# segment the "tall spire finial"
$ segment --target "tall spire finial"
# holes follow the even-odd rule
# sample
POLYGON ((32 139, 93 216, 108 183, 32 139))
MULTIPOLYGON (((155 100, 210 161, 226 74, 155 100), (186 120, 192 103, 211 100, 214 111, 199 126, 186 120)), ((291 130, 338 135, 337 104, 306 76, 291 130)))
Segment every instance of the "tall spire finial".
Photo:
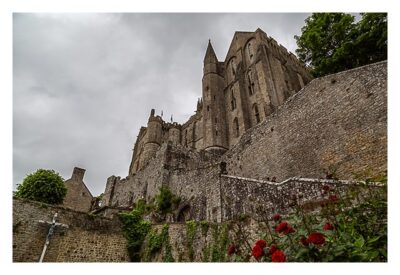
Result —
POLYGON ((218 63, 218 60, 215 53, 211 43, 211 42, 210 38, 209 41, 206 52, 204 59, 204 63, 218 63))

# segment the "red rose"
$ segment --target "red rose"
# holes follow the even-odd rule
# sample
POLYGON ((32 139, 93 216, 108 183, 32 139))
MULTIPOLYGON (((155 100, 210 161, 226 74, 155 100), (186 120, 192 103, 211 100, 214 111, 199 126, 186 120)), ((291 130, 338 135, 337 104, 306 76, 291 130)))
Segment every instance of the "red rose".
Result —
POLYGON ((288 226, 288 222, 284 221, 282 222, 277 226, 276 226, 275 230, 280 233, 284 231, 288 226))
POLYGON ((252 250, 252 256, 254 256, 257 260, 264 255, 264 253, 263 248, 259 247, 261 246, 255 245, 252 250))
POLYGON ((303 235, 303 236, 300 237, 300 241, 302 245, 307 246, 309 245, 309 242, 307 238, 303 235))
POLYGON ((323 245, 325 243, 325 239, 323 234, 318 232, 313 232, 315 233, 311 233, 308 237, 308 242, 311 243, 315 244, 316 245, 323 245))
POLYGON ((267 245, 265 240, 258 240, 255 245, 256 246, 260 246, 262 249, 266 247, 267 245))
POLYGON ((290 233, 291 233, 295 232, 294 228, 289 225, 285 231, 283 233, 286 235, 290 233))
POLYGON ((330 230, 334 230, 334 226, 332 224, 328 223, 327 223, 323 226, 323 230, 326 231, 330 230))
POLYGON ((277 214, 274 215, 273 218, 274 221, 279 221, 281 219, 281 215, 277 213, 277 214))
POLYGON ((276 250, 272 255, 272 262, 286 262, 286 258, 285 254, 281 251, 280 250, 276 250))
POLYGON ((336 195, 331 195, 330 194, 329 199, 331 202, 335 202, 339 200, 338 199, 336 195))
POLYGON ((285 222, 281 222, 278 226, 276 226, 275 230, 280 233, 282 233, 286 235, 287 234, 295 232, 295 230, 293 228, 288 222, 284 221, 285 222))
POLYGON ((274 254, 275 251, 277 251, 277 247, 274 245, 272 245, 269 249, 268 255, 269 254, 270 255, 274 254))
POLYGON ((235 253, 236 253, 236 246, 233 244, 231 244, 228 249, 228 255, 230 256, 235 253))

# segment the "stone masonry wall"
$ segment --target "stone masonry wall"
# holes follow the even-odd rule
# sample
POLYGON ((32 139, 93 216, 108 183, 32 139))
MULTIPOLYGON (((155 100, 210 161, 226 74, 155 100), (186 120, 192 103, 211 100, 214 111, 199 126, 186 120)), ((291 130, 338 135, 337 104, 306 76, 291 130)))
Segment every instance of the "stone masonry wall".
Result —
POLYGON ((173 193, 181 197, 181 207, 187 207, 179 210, 185 211, 185 220, 190 219, 201 220, 220 221, 220 211, 219 175, 219 156, 215 156, 210 153, 203 151, 199 152, 180 146, 176 147, 172 146, 169 150, 167 163, 169 163, 169 174, 168 185, 173 193))
POLYGON ((274 177, 279 181, 292 177, 307 177, 318 178, 325 177, 325 172, 335 173, 338 178, 349 179, 353 177, 353 173, 363 173, 367 172, 374 175, 384 172, 387 168, 387 62, 380 62, 370 65, 316 79, 292 97, 266 120, 245 133, 237 144, 224 155, 224 159, 227 163, 228 174, 265 180, 274 177))
POLYGON ((59 213, 56 222, 68 225, 68 228, 57 227, 54 232, 44 258, 44 262, 123 262, 130 261, 126 247, 126 240, 122 234, 119 220, 93 216, 85 213, 46 204, 18 199, 13 199, 13 262, 38 262, 49 230, 49 224, 39 222, 39 220, 51 222, 55 212, 59 213))
MULTIPOLYGON (((194 234, 192 241, 188 239, 188 225, 185 223, 169 223, 168 226, 169 241, 171 246, 170 251, 175 262, 221 262, 230 261, 226 253, 228 246, 232 243, 238 243, 238 235, 237 237, 238 225, 240 224, 247 241, 251 244, 255 242, 266 229, 264 224, 251 219, 247 219, 242 222, 232 221, 228 223, 202 223, 196 222, 194 234), (193 253, 191 256, 191 250, 193 253)), ((164 244, 160 252, 142 258, 142 262, 161 262, 165 261, 166 248, 164 244)), ((160 233, 164 225, 153 225, 152 230, 158 233, 160 233)), ((145 250, 147 245, 145 240, 142 250, 146 256, 145 250)))
POLYGON ((188 212, 186 215, 187 219, 204 220, 214 221, 215 222, 220 221, 220 213, 221 205, 220 200, 219 177, 219 167, 215 166, 206 167, 202 169, 196 169, 183 173, 176 172, 171 174, 170 183, 171 191, 183 199, 183 206, 185 202, 188 203, 187 209, 181 209, 188 212))
MULTIPOLYGON (((372 184, 367 186, 362 182, 319 179, 292 178, 280 183, 262 181, 225 175, 221 175, 222 222, 202 221, 189 221, 185 223, 168 223, 169 250, 175 262, 201 262, 230 261, 234 259, 227 257, 227 248, 234 243, 249 253, 252 247, 246 247, 246 243, 252 244, 268 231, 265 220, 272 221, 272 216, 277 213, 281 214, 284 218, 295 212, 297 207, 301 206, 303 211, 318 212, 321 206, 335 201, 329 196, 343 197, 348 191, 357 195, 351 205, 362 202, 366 198, 374 195, 376 191, 381 192, 377 189, 385 188, 384 184, 372 184), (260 206, 260 210, 255 209, 260 206)), ((167 248, 166 242, 158 253, 150 254, 145 252, 149 246, 147 238, 142 247, 143 256, 142 261, 147 262, 166 262, 167 248)), ((159 235, 165 224, 155 224, 151 229, 159 235)), ((256 261, 252 257, 250 261, 256 261)))
POLYGON ((166 177, 168 174, 165 165, 167 143, 164 143, 153 158, 149 162, 147 166, 135 174, 122 179, 118 177, 113 176, 108 179, 103 201, 103 205, 118 207, 129 207, 140 198, 146 199, 146 201, 150 201, 158 191, 162 184, 166 183, 166 177))
POLYGON ((250 216, 255 219, 262 218, 257 214, 261 211, 262 215, 270 217, 276 213, 287 214, 293 212, 296 206, 302 206, 306 208, 312 205, 329 201, 329 196, 335 196, 339 198, 346 194, 350 189, 355 190, 362 196, 363 192, 363 185, 356 182, 336 180, 297 178, 291 178, 279 183, 232 176, 222 175, 221 180, 222 208, 222 220, 234 220, 241 216, 246 215, 250 216), (329 187, 329 193, 323 189, 329 187))
POLYGON ((189 208, 183 209, 187 218, 201 220, 219 220, 220 214, 219 171, 219 157, 204 151, 199 152, 192 148, 164 143, 154 158, 150 160, 148 165, 134 175, 123 179, 113 176, 109 178, 104 196, 102 205, 116 207, 131 207, 139 198, 145 198, 147 203, 151 202, 159 191, 159 188, 163 185, 169 186, 174 194, 182 198, 181 205, 188 205, 189 208))

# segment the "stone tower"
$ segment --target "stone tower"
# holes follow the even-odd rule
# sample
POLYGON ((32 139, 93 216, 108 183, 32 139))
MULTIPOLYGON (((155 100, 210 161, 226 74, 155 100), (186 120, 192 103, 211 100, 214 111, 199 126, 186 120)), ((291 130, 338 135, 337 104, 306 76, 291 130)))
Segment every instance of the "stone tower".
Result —
POLYGON ((225 84, 224 75, 224 62, 219 63, 216 55, 210 41, 209 41, 204 60, 202 85, 203 105, 202 113, 203 119, 203 149, 207 151, 212 151, 222 153, 228 149, 228 143, 226 121, 226 114, 224 100, 224 94, 223 92, 225 84))
POLYGON ((147 129, 147 136, 146 141, 144 145, 142 161, 145 163, 151 158, 153 157, 160 147, 162 140, 162 125, 163 121, 162 121, 161 117, 157 116, 154 115, 155 111, 156 110, 152 109, 148 120, 147 129))
POLYGON ((168 131, 168 141, 175 145, 180 144, 180 136, 181 134, 180 129, 180 125, 177 123, 172 123, 171 126, 168 131))

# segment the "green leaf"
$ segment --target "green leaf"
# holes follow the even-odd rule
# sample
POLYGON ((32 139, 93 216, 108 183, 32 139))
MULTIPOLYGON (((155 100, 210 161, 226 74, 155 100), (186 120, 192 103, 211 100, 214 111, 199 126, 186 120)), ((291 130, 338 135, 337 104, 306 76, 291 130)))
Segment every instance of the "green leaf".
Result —
POLYGON ((369 251, 367 254, 367 260, 370 261, 376 261, 376 260, 379 256, 379 252, 377 251, 369 251))
POLYGON ((354 245, 358 248, 362 248, 364 246, 365 242, 365 241, 363 237, 364 236, 360 236, 354 243, 354 245))
POLYGON ((368 239, 367 243, 370 244, 371 244, 379 240, 381 236, 378 236, 370 239, 368 239))
POLYGON ((308 255, 309 250, 306 248, 301 248, 297 253, 295 257, 298 261, 303 261, 308 255))

